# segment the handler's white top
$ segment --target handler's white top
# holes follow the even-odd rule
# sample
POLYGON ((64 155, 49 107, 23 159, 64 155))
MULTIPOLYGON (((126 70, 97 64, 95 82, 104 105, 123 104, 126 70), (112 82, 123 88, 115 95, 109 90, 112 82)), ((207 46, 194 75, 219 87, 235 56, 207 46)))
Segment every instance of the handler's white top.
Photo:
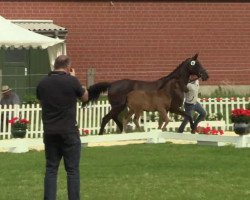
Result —
POLYGON ((185 102, 190 104, 194 104, 197 103, 199 88, 199 80, 197 80, 192 82, 191 82, 187 84, 187 87, 189 91, 186 93, 185 94, 185 102))

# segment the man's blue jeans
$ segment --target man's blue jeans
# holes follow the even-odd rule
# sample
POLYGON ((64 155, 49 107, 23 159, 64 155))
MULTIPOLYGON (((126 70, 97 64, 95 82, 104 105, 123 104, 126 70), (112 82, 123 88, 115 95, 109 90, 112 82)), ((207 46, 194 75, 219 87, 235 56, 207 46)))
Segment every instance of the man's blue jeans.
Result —
MULTIPOLYGON (((188 115, 192 116, 192 111, 195 111, 200 114, 199 115, 195 121, 194 122, 194 128, 195 130, 199 122, 204 120, 206 116, 206 112, 200 104, 198 101, 196 104, 189 104, 185 103, 184 106, 185 111, 188 115)), ((182 133, 184 130, 188 122, 189 122, 188 118, 185 117, 178 130, 178 132, 182 133)))
POLYGON ((56 200, 57 180, 58 167, 62 158, 64 159, 64 163, 65 169, 67 173, 67 180, 68 200, 80 200, 80 182, 79 165, 81 148, 81 144, 80 140, 79 133, 63 135, 64 134, 46 134, 45 132, 44 137, 45 150, 46 164, 46 169, 44 183, 44 200, 56 200))

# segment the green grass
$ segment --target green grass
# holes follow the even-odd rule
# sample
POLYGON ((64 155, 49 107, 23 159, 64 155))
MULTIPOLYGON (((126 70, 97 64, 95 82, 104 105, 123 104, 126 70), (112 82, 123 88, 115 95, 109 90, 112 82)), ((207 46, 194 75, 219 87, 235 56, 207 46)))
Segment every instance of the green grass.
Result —
MULTIPOLYGON (((85 200, 195 200, 219 200, 223 199, 230 200, 240 199, 241 200, 250 199, 250 149, 237 149, 231 146, 223 147, 215 147, 191 145, 168 144, 148 144, 107 147, 99 147, 85 148, 82 152, 81 167, 81 197, 85 200)), ((13 200, 37 200, 43 198, 44 152, 31 152, 23 154, 0 153, 0 199, 13 200)), ((67 199, 65 172, 61 164, 59 173, 58 196, 58 200, 63 200, 67 199)))

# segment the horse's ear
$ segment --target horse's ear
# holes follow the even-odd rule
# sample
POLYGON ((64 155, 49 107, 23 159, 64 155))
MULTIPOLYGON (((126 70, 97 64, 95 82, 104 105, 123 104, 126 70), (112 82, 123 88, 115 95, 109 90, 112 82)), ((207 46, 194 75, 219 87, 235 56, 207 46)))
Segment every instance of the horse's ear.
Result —
POLYGON ((197 60, 198 56, 198 53, 194 55, 192 59, 193 60, 197 60))

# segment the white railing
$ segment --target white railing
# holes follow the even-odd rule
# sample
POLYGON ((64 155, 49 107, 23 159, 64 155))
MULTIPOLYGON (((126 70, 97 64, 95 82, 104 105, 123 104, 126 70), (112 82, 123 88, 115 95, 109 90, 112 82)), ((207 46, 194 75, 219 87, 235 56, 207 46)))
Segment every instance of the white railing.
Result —
MULTIPOLYGON (((174 132, 163 132, 159 130, 153 130, 150 132, 136 132, 124 134, 119 134, 97 135, 93 135, 85 137, 81 137, 82 146, 90 146, 96 143, 101 143, 97 145, 103 145, 102 143, 114 145, 119 144, 119 142, 127 141, 140 141, 140 143, 164 143, 168 141, 175 143, 179 141, 187 143, 202 145, 223 146, 228 145, 232 145, 238 148, 250 148, 250 135, 233 136, 215 135, 193 134, 188 133, 178 134, 174 132)), ((0 140, 0 152, 4 152, 21 153, 27 152, 30 150, 44 150, 43 138, 26 138, 24 139, 20 139, 0 140)))
MULTIPOLYGON (((34 104, 30 105, 17 105, 8 107, 6 106, 0 106, 1 115, 0 116, 0 122, 6 122, 11 118, 20 116, 22 118, 28 119, 30 122, 30 126, 27 133, 26 137, 31 138, 41 138, 43 131, 43 126, 41 118, 41 108, 39 104, 34 104)), ((91 104, 86 107, 82 108, 80 103, 77 107, 77 119, 80 129, 84 128, 90 131, 91 135, 96 135, 100 128, 102 118, 107 114, 110 109, 110 104, 106 101, 99 101, 95 104, 91 104)), ((228 130, 232 128, 232 125, 229 118, 231 110, 237 108, 245 108, 248 103, 250 98, 204 98, 199 100, 203 106, 207 111, 209 113, 222 113, 223 117, 223 121, 225 121, 225 127, 222 129, 228 130)), ((143 119, 141 122, 141 126, 143 126, 145 131, 149 132, 153 129, 157 128, 157 122, 152 122, 150 118, 150 113, 144 112, 143 119)), ((11 139, 10 130, 11 128, 9 123, 1 123, 1 128, 0 139, 11 139)), ((116 131, 116 126, 112 119, 105 127, 106 133, 112 133, 116 131)), ((180 122, 170 122, 167 127, 167 131, 171 131, 179 126, 180 122)), ((223 126, 218 123, 217 126, 223 126)))

